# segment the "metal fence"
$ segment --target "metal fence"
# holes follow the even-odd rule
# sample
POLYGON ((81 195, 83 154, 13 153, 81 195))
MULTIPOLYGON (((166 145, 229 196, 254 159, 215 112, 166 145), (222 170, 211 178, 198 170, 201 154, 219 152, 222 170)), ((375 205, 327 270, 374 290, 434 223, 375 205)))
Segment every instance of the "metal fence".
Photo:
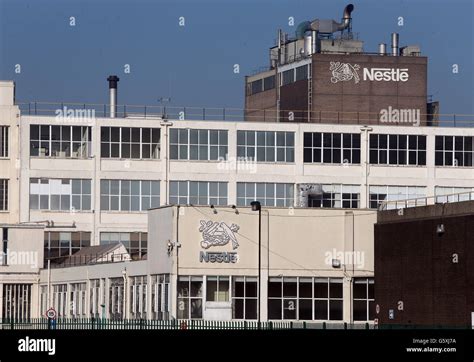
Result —
MULTIPOLYGON (((254 109, 203 107, 186 107, 155 105, 132 105, 122 104, 116 106, 116 118, 166 118, 172 120, 234 121, 275 122, 284 122, 332 124, 388 125, 405 125, 401 123, 383 122, 380 118, 380 114, 376 112, 364 112, 320 111, 272 109, 254 109)), ((88 120, 98 117, 110 117, 110 104, 104 104, 59 102, 38 102, 20 102, 16 103, 23 115, 48 116, 59 116, 65 118, 80 118, 88 120)), ((420 126, 461 127, 474 127, 474 115, 458 114, 421 114, 420 126), (433 116, 434 120, 428 120, 433 116)), ((416 124, 406 123, 405 126, 412 126, 416 124)))
POLYGON ((359 323, 355 324, 345 323, 308 322, 300 321, 278 321, 260 322, 260 329, 257 321, 220 321, 198 320, 149 320, 143 319, 117 320, 94 318, 61 318, 55 319, 39 318, 37 319, 18 320, 16 319, 2 319, 0 325, 0 329, 7 330, 77 330, 114 330, 213 330, 278 330, 301 329, 326 329, 330 330, 339 329, 373 329, 375 325, 367 323, 359 323))

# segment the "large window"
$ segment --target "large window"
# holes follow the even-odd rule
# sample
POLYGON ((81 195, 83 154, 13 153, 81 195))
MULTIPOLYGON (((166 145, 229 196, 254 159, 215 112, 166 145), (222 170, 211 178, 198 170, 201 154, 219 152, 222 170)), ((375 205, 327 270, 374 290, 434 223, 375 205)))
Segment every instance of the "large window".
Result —
POLYGON ((251 277, 237 276, 233 277, 232 300, 233 319, 257 319, 257 306, 258 292, 257 287, 258 285, 256 277, 251 277))
POLYGON ((238 206, 249 206, 252 201, 260 201, 263 206, 292 207, 294 204, 294 184, 276 183, 237 183, 237 202, 238 206))
POLYGON ((374 319, 374 314, 375 310, 374 305, 374 280, 371 278, 354 278, 353 289, 353 317, 354 321, 368 321, 374 319))
POLYGON ((160 204, 160 181, 129 180, 107 180, 103 179, 101 182, 101 211, 145 211, 151 208, 158 207, 160 204))
POLYGON ((250 160, 255 160, 258 162, 294 162, 294 132, 256 131, 237 131, 237 156, 250 160))
POLYGON ((73 254, 83 248, 91 245, 91 232, 44 232, 44 252, 45 266, 48 259, 53 263, 63 262, 64 258, 73 254))
POLYGON ((170 181, 170 193, 169 200, 170 204, 180 204, 184 205, 188 204, 195 205, 228 205, 228 183, 224 182, 191 181, 170 181))
POLYGON ((0 179, 0 211, 4 211, 8 210, 8 184, 9 180, 7 179, 0 179))
POLYGON ((360 164, 360 134, 340 133, 312 133, 304 132, 304 163, 318 163, 349 164, 360 164))
POLYGON ((226 159, 228 151, 228 131, 224 130, 192 129, 170 129, 170 160, 201 160, 205 161, 226 159))
POLYGON ((309 195, 308 204, 309 207, 336 208, 359 208, 360 186, 356 185, 347 185, 329 184, 327 185, 321 185, 321 193, 309 195))
POLYGON ((63 126, 41 125, 30 125, 30 156, 45 157, 76 158, 86 158, 91 157, 91 143, 92 139, 90 126, 63 126))
POLYGON ((422 135, 404 135, 370 134, 370 164, 377 164, 404 165, 426 165, 426 136, 422 135))
POLYGON ((119 320, 124 318, 125 307, 124 292, 124 277, 119 277, 117 278, 110 278, 109 283, 110 283, 109 296, 109 315, 112 320, 119 320))
POLYGON ((178 285, 178 298, 177 313, 178 319, 201 319, 203 311, 203 278, 199 276, 179 276, 178 285))
POLYGON ((90 282, 89 296, 90 306, 90 317, 97 318, 101 317, 105 318, 105 311, 102 306, 105 305, 105 300, 104 302, 105 297, 104 293, 105 281, 104 279, 91 279, 90 282))
POLYGON ((268 319, 314 320, 334 320, 339 321, 343 319, 343 286, 342 278, 282 277, 272 277, 269 279, 268 292, 268 319))
POLYGON ((85 318, 87 313, 86 308, 86 283, 72 283, 70 289, 71 287, 70 296, 70 316, 74 318, 85 318))
POLYGON ((32 178, 30 181, 30 209, 35 210, 68 211, 84 211, 91 210, 91 180, 83 179, 42 179, 32 178))
POLYGON ((168 320, 170 316, 170 274, 161 274, 159 275, 151 275, 152 283, 152 292, 151 296, 152 308, 152 319, 161 320, 168 320))
POLYGON ((130 311, 132 319, 146 319, 147 313, 147 276, 136 276, 131 279, 130 290, 131 301, 130 306, 130 311))
POLYGON ((230 288, 229 286, 230 278, 227 276, 207 276, 206 281, 206 301, 215 302, 225 302, 229 301, 229 292, 230 288))
POLYGON ((276 76, 272 75, 264 78, 258 79, 247 84, 247 96, 255 94, 275 88, 275 77, 276 76))
POLYGON ((141 128, 119 127, 101 127, 101 158, 108 158, 135 159, 160 159, 160 128, 141 128))
POLYGON ((387 204, 387 209, 392 209, 407 206, 415 206, 424 205, 424 200, 420 198, 426 197, 426 188, 418 186, 369 186, 369 196, 370 208, 378 208, 381 203, 391 201, 411 200, 411 201, 396 203, 395 202, 387 204))
POLYGON ((7 126, 0 126, 0 158, 5 158, 9 157, 9 127, 7 126))
POLYGON ((100 232, 100 243, 101 245, 121 243, 125 246, 128 252, 131 256, 133 260, 140 259, 144 257, 147 253, 147 232, 100 232))
POLYGON ((435 136, 435 166, 454 166, 473 167, 473 145, 474 137, 470 136, 435 136))
POLYGON ((66 317, 67 315, 68 300, 67 297, 67 284, 54 284, 52 290, 52 301, 53 307, 56 311, 58 317, 66 317))

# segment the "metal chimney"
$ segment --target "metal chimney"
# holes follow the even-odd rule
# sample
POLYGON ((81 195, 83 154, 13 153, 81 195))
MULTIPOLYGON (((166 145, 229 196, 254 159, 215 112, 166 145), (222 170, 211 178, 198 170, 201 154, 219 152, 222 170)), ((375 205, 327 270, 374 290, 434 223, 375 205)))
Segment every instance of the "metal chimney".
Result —
POLYGON ((391 38, 392 56, 398 56, 399 54, 399 34, 397 33, 392 33, 391 38))
POLYGON ((109 83, 110 108, 110 118, 114 118, 116 117, 117 105, 117 84, 120 79, 115 75, 111 75, 106 79, 109 83))
POLYGON ((380 43, 379 46, 379 55, 386 55, 386 44, 384 43, 380 43))

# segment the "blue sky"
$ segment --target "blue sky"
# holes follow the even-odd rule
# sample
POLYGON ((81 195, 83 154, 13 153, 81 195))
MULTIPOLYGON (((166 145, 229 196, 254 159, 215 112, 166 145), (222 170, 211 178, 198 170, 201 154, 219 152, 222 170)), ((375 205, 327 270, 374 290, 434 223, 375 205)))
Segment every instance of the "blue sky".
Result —
MULTIPOLYGON (((119 86, 119 103, 156 105, 159 97, 171 97, 173 106, 243 107, 244 76, 257 68, 268 64, 268 48, 273 45, 278 27, 293 35, 299 22, 316 18, 340 20, 343 8, 350 1, 328 0, 137 0, 97 0, 93 1, 63 0, 0 0, 0 79, 14 80, 17 85, 16 96, 18 101, 35 101, 107 103, 107 74, 117 74, 121 79, 119 86), (295 17, 295 27, 288 26, 288 17, 295 17), (71 16, 76 18, 76 26, 70 27, 69 20, 71 16), (179 17, 185 17, 185 27, 179 27, 179 17), (130 64, 130 74, 124 74, 124 64, 130 64), (240 64, 240 74, 234 74, 234 64, 240 64), (15 73, 15 64, 21 64, 21 74, 15 73)), ((474 9, 472 0, 364 0, 354 2, 353 29, 365 43, 365 51, 376 51, 379 42, 390 43, 390 32, 399 31, 401 45, 420 44, 423 55, 429 56, 429 76, 428 93, 441 102, 441 113, 474 114, 474 74, 472 68, 474 64, 474 9), (452 74, 452 64, 459 64, 459 74, 452 74), (398 16, 404 17, 404 27, 397 26, 398 16)))

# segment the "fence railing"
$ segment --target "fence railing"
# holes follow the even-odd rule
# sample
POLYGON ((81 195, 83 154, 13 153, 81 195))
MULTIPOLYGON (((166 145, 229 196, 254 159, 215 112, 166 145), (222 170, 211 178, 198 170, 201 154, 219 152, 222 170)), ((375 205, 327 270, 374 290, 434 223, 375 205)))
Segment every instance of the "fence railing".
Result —
POLYGON ((135 319, 122 319, 118 320, 95 318, 60 318, 56 319, 38 318, 21 320, 13 319, 4 319, 0 321, 0 329, 15 330, 39 330, 52 329, 63 330, 86 329, 103 329, 107 330, 112 329, 125 330, 129 329, 136 330, 144 329, 149 330, 256 330, 260 329, 265 330, 311 329, 373 329, 375 325, 368 323, 359 323, 315 322, 293 321, 277 321, 261 322, 259 326, 257 321, 220 321, 198 320, 157 320, 135 319))
POLYGON ((466 201, 474 201, 474 191, 467 191, 464 192, 448 194, 415 198, 397 200, 393 200, 381 202, 378 208, 379 211, 398 209, 430 205, 466 201))
MULTIPOLYGON (((358 112, 320 111, 273 109, 256 109, 197 107, 182 107, 158 105, 124 105, 116 105, 116 118, 161 118, 165 117, 172 120, 234 121, 275 122, 288 122, 334 124, 386 125, 464 127, 474 127, 474 115, 456 114, 420 114, 419 122, 404 121, 396 122, 384 121, 380 119, 380 114, 376 112, 358 112)), ((18 102, 18 106, 23 115, 52 116, 67 118, 76 118, 91 120, 96 117, 110 117, 110 104, 51 102, 18 102)))

